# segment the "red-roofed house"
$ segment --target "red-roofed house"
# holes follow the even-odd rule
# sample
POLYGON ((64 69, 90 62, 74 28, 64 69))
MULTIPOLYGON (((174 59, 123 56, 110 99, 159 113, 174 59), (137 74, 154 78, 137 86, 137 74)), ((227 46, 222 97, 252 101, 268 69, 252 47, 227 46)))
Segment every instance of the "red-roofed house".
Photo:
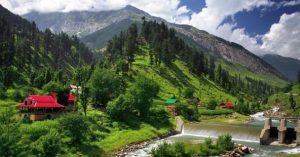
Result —
POLYGON ((233 103, 229 102, 224 102, 220 104, 221 107, 228 108, 233 108, 235 105, 233 103))
POLYGON ((30 95, 32 96, 27 97, 24 102, 18 105, 17 107, 20 111, 20 114, 24 117, 28 117, 33 121, 48 119, 52 119, 52 118, 56 117, 67 110, 72 110, 74 107, 74 101, 77 99, 71 94, 68 95, 69 105, 67 106, 66 107, 58 103, 57 102, 57 96, 56 94, 52 94, 52 96, 30 95))
POLYGON ((63 105, 57 103, 53 96, 46 96, 32 95, 28 97, 27 97, 24 102, 18 105, 18 109, 20 110, 20 115, 21 113, 22 117, 28 117, 33 121, 39 120, 43 120, 47 118, 50 119, 55 117, 63 112, 65 108, 63 105))

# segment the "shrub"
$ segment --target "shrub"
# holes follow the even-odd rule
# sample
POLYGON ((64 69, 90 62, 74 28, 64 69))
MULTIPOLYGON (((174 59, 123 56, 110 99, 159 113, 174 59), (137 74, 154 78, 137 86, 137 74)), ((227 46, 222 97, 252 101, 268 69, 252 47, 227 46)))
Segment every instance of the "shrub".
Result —
POLYGON ((226 151, 232 150, 234 147, 234 141, 233 143, 231 135, 227 134, 219 136, 216 142, 217 148, 221 151, 223 152, 226 151))
POLYGON ((219 136, 215 144, 213 142, 211 138, 206 138, 203 144, 200 145, 200 156, 206 156, 219 155, 227 151, 229 151, 233 149, 234 147, 234 143, 230 135, 226 134, 227 135, 223 135, 219 136))
POLYGON ((199 117, 199 114, 191 108, 189 108, 189 106, 185 104, 178 103, 177 105, 176 103, 175 109, 177 114, 181 115, 185 118, 189 120, 193 120, 197 121, 199 117))
POLYGON ((61 132, 65 132, 64 133, 67 137, 71 138, 71 144, 78 145, 82 143, 90 134, 89 126, 87 120, 86 122, 86 117, 78 114, 65 114, 64 116, 59 119, 59 128, 61 132))
POLYGON ((217 150, 215 144, 214 146, 213 142, 211 138, 206 138, 204 142, 204 144, 203 142, 200 146, 200 154, 198 155, 202 156, 206 156, 219 155, 219 151, 217 150))
POLYGON ((193 88, 187 87, 189 88, 185 88, 183 92, 183 96, 186 98, 192 98, 194 93, 195 92, 193 88))
POLYGON ((47 94, 51 94, 53 92, 58 92, 62 90, 63 85, 57 82, 52 81, 44 85, 42 89, 47 92, 49 93, 47 94))
POLYGON ((125 95, 122 94, 117 98, 114 100, 108 103, 107 108, 106 107, 108 115, 114 119, 119 120, 127 120, 128 116, 132 111, 132 107, 130 103, 126 100, 125 95))
POLYGON ((207 109, 211 110, 215 110, 218 104, 216 100, 213 99, 212 98, 206 106, 207 109))
POLYGON ((47 134, 41 137, 34 143, 33 144, 32 149, 32 153, 36 155, 36 156, 47 157, 53 157, 57 155, 61 150, 61 138, 59 134, 56 129, 51 129, 47 134))
POLYGON ((151 153, 153 157, 186 157, 191 156, 190 154, 186 153, 184 144, 180 142, 177 142, 173 144, 164 143, 160 145, 155 149, 152 150, 151 153))

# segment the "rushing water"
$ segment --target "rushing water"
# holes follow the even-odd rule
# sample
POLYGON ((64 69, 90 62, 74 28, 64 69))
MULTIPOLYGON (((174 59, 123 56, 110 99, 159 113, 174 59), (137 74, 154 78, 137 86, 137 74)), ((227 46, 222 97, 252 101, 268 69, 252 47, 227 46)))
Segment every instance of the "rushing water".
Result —
MULTIPOLYGON (((259 138, 260 132, 263 127, 265 118, 263 117, 263 113, 258 113, 251 116, 253 121, 249 123, 241 125, 230 125, 220 124, 200 123, 189 123, 185 124, 182 133, 174 136, 172 136, 162 140, 155 141, 147 146, 147 147, 130 153, 126 156, 131 157, 145 157, 150 156, 149 154, 153 148, 155 148, 160 144, 164 142, 186 141, 190 141, 194 143, 201 143, 205 138, 209 137, 214 139, 223 134, 230 134, 235 142, 247 145, 255 149, 255 153, 247 156, 280 156, 280 154, 295 154, 300 153, 300 148, 291 148, 276 146, 263 146, 259 144, 259 138)), ((272 121, 273 126, 279 125, 279 122, 276 120, 272 121)), ((289 124, 293 126, 295 124, 289 124)))

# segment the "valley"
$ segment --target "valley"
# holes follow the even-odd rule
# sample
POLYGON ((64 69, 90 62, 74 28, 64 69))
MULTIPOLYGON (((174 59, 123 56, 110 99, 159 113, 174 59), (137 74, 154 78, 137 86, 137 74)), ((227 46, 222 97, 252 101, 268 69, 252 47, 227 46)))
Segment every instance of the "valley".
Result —
POLYGON ((130 5, 120 9, 107 11, 84 11, 41 13, 33 11, 22 16, 16 15, 0 5, 0 134, 0 156, 50 156, 85 156, 89 157, 100 156, 151 156, 155 157, 170 156, 207 156, 216 155, 235 156, 269 156, 297 154, 300 148, 292 148, 260 145, 260 133, 267 117, 298 117, 300 112, 300 74, 296 78, 295 70, 284 73, 268 59, 258 57, 242 46, 223 39, 191 26, 175 24, 149 14, 130 5), (182 128, 178 131, 178 118, 183 122, 182 128), (240 149, 247 149, 245 154, 240 149), (31 117, 44 117, 40 119, 31 117))

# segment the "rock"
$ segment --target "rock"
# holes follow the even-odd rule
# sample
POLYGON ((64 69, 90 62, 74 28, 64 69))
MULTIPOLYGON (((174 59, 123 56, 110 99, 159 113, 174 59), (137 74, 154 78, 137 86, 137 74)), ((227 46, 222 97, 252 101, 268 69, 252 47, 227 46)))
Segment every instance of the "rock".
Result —
POLYGON ((240 150, 244 153, 246 154, 250 154, 250 151, 248 147, 247 146, 243 146, 243 148, 242 146, 240 150))
POLYGON ((241 150, 239 148, 235 148, 234 151, 236 153, 241 155, 242 156, 246 154, 241 150))

